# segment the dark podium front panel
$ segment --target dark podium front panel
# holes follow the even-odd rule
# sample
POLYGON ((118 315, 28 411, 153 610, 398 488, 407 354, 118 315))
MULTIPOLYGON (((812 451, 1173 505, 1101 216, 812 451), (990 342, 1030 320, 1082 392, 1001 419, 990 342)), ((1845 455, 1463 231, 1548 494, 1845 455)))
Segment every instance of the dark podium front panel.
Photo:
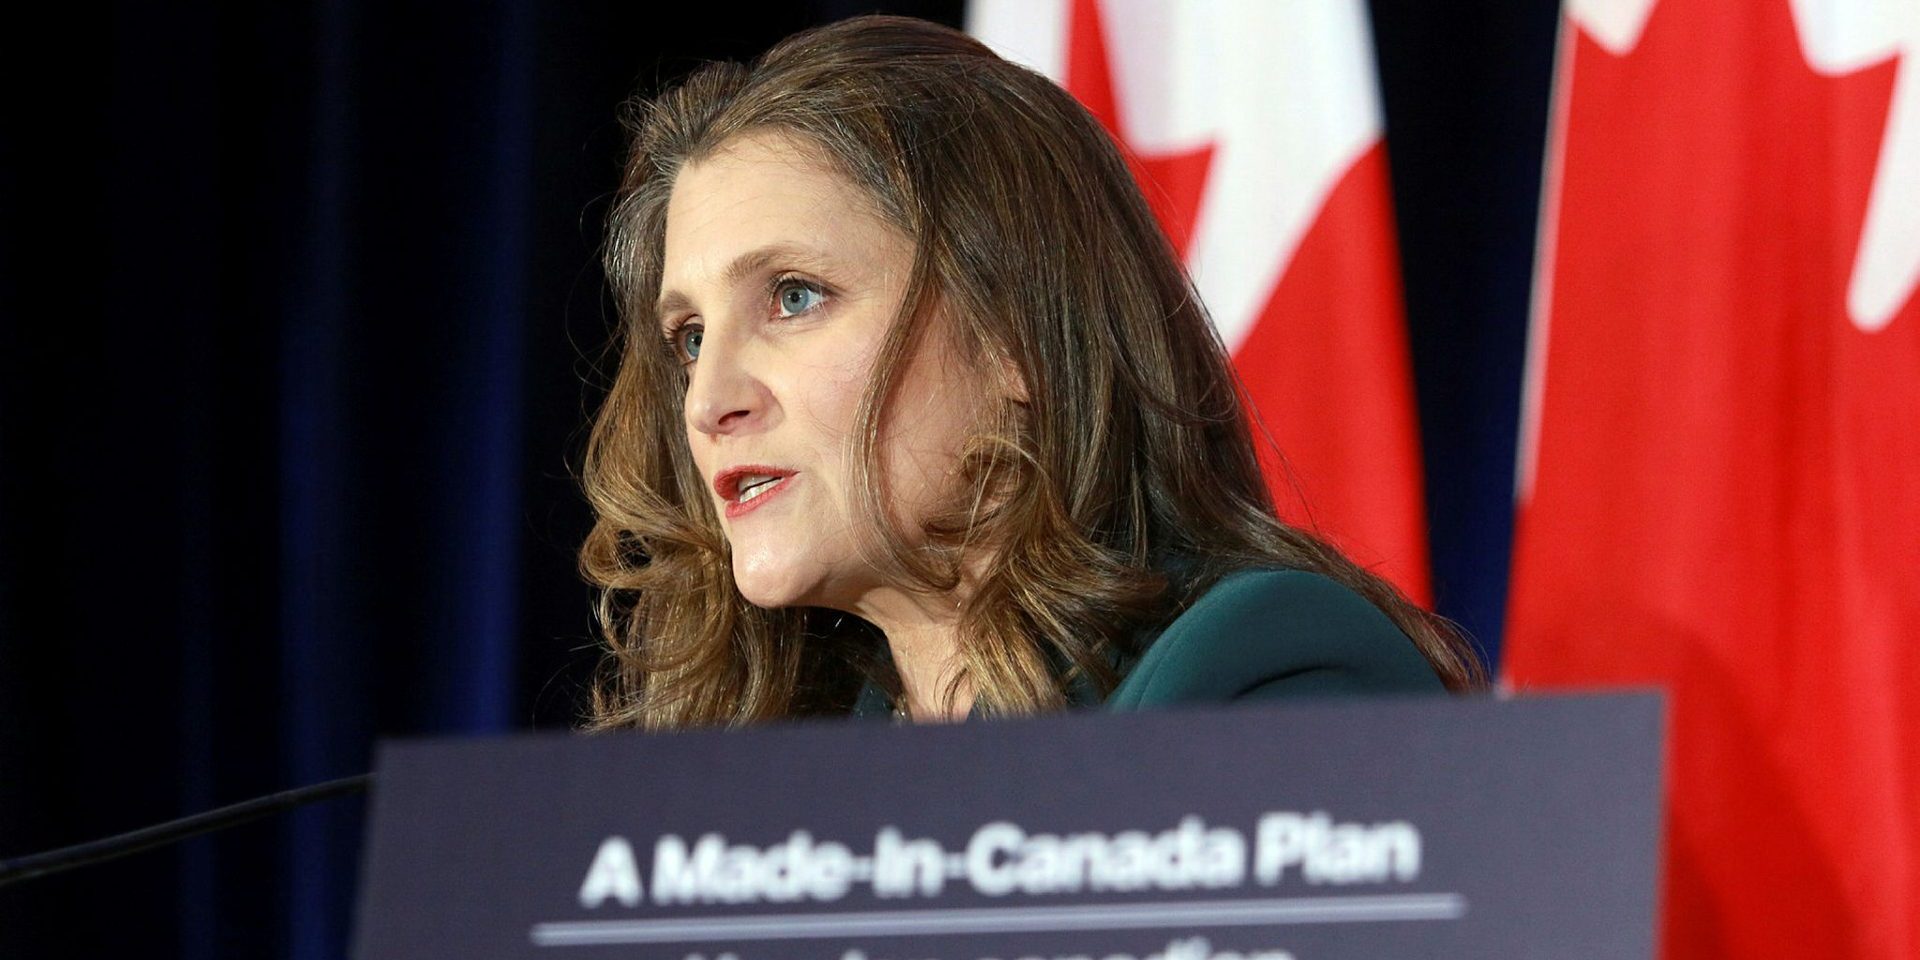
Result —
POLYGON ((820 722, 749 731, 387 743, 381 753, 356 937, 361 960, 448 958, 700 958, 1213 960, 1375 958, 1644 958, 1652 956, 1663 718, 1657 697, 1633 695, 1506 700, 1394 699, 906 727, 870 722, 820 722))

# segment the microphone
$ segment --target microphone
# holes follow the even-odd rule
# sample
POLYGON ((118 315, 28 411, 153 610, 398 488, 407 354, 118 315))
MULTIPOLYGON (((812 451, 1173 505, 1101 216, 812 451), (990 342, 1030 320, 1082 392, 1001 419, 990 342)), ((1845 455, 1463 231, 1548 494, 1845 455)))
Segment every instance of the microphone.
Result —
POLYGON ((118 858, 257 819, 288 809, 366 790, 372 785, 373 773, 364 773, 274 793, 125 833, 36 854, 0 860, 0 886, 118 858))

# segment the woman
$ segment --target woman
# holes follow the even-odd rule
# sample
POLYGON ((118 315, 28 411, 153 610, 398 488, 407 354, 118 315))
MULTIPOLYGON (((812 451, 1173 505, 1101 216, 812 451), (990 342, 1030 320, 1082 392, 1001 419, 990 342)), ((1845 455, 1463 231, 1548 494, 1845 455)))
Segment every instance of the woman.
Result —
POLYGON ((668 728, 849 712, 925 720, 1032 713, 1103 701, 1115 707, 1328 693, 1479 688, 1478 664, 1454 630, 1315 538, 1276 520, 1226 353, 1110 138, 1064 91, 953 30, 907 19, 871 17, 846 21, 788 38, 751 67, 715 63, 633 112, 634 146, 611 222, 606 264, 626 327, 618 374, 593 429, 583 479, 598 520, 582 551, 582 569, 602 590, 599 614, 611 651, 595 699, 594 726, 668 728))

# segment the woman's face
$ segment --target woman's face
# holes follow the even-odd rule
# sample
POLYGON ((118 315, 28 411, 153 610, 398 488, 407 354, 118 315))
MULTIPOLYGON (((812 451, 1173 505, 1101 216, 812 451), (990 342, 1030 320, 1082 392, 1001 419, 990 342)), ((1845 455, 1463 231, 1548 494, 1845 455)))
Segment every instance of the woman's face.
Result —
MULTIPOLYGON (((743 596, 758 606, 822 606, 862 613, 887 586, 859 556, 849 455, 851 431, 878 351, 901 302, 914 255, 911 241, 875 214, 863 194, 828 165, 817 148, 788 134, 758 133, 740 136, 680 172, 669 199, 659 315, 663 332, 689 370, 684 419, 688 443, 730 543, 734 576, 743 596)), ((968 373, 936 326, 903 370, 881 425, 882 462, 892 488, 892 520, 911 537, 919 521, 951 494, 961 448, 982 408, 981 378, 968 373)))

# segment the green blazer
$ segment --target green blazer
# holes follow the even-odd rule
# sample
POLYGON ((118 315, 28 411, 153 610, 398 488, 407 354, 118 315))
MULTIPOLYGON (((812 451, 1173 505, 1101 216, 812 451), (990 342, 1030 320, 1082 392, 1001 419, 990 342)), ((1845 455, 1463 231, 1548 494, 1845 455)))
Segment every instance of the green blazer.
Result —
MULTIPOLYGON (((1076 706, 1123 710, 1150 709, 1163 706, 1310 697, 1444 692, 1443 684, 1409 638, 1369 601, 1327 577, 1299 570, 1251 569, 1228 574, 1144 644, 1144 651, 1132 665, 1121 664, 1125 678, 1102 705, 1094 691, 1080 684, 1068 694, 1076 706)), ((885 695, 869 683, 862 690, 853 711, 855 716, 888 717, 891 710, 885 695)))
POLYGON ((1320 574, 1294 570, 1244 570, 1229 574, 1160 631, 1104 704, 1108 710, 1136 710, 1168 705, 1343 695, 1444 692, 1443 684, 1409 638, 1378 608, 1355 592, 1320 574))

